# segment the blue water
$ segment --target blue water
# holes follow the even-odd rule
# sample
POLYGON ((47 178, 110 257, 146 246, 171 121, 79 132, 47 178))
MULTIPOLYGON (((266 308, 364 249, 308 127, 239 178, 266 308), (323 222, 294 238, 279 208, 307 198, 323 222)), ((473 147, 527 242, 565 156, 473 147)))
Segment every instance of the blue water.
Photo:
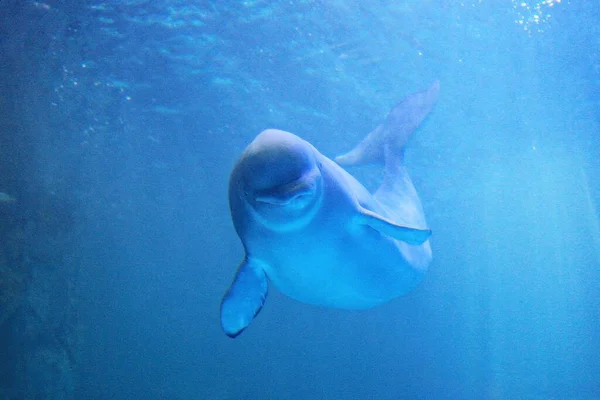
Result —
MULTIPOLYGON (((61 230, 39 229, 27 237, 27 251, 55 267, 34 269, 26 301, 55 340, 35 340, 19 327, 0 334, 25 344, 18 352, 2 351, 0 397, 59 399, 599 399, 600 390, 600 6, 595 0, 481 1, 308 1, 27 1, 0 1, 0 191, 13 196, 20 213, 60 222, 61 230), (379 123, 391 106, 407 94, 426 87, 437 78, 441 84, 440 101, 407 150, 407 161, 432 230, 433 263, 424 281, 414 291, 383 306, 363 312, 327 309, 296 303, 271 288, 265 307, 251 326, 237 340, 227 338, 219 327, 219 302, 244 254, 229 217, 226 180, 236 158, 257 133, 269 126, 297 133, 330 157, 346 151, 379 123), (69 347, 68 356, 57 359, 49 349, 69 347), (61 247, 61 257, 48 257, 61 247)), ((352 172, 371 189, 378 184, 379 170, 367 167, 352 172)))

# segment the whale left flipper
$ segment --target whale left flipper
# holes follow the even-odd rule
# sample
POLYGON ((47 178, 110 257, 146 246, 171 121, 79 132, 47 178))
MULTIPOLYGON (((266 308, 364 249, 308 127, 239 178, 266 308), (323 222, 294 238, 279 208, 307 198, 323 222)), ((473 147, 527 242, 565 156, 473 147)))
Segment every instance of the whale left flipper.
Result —
POLYGON ((263 269, 259 262, 247 258, 240 265, 233 282, 224 297, 221 304, 221 324, 224 331, 228 336, 233 338, 239 335, 250 323, 262 308, 267 295, 268 287, 268 283, 263 269))

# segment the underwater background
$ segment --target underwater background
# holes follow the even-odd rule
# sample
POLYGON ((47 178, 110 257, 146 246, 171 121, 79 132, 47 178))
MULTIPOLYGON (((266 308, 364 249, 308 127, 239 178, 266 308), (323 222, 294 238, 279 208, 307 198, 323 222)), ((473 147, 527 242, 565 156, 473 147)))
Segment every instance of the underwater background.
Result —
MULTIPOLYGON (((600 399, 600 3, 594 0, 433 0, 141 1, 57 1, 0 0, 0 399, 600 399), (228 214, 227 185, 229 172, 244 147, 263 129, 272 127, 295 132, 330 157, 347 151, 382 120, 391 106, 409 93, 425 88, 439 78, 442 92, 435 109, 410 144, 406 158, 431 227, 434 259, 424 281, 414 291, 381 307, 356 312, 304 305, 271 290, 263 311, 243 335, 232 341, 219 326, 219 302, 244 254, 228 214)), ((371 190, 380 179, 378 168, 366 167, 351 171, 371 190)))

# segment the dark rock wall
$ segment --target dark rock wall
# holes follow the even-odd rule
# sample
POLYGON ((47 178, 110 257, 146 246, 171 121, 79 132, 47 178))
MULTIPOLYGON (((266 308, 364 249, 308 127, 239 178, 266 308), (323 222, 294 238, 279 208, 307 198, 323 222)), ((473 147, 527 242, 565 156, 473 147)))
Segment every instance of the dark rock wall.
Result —
POLYGON ((68 164, 69 160, 60 159, 60 145, 55 142, 66 111, 56 112, 52 97, 57 83, 61 78, 61 59, 68 56, 63 27, 68 18, 63 11, 44 12, 39 8, 49 6, 36 2, 4 1, 0 3, 0 133, 0 358, 0 399, 71 399, 74 385, 72 372, 76 361, 74 349, 76 341, 75 290, 78 265, 73 256, 76 206, 72 194, 72 183, 57 166, 68 164))

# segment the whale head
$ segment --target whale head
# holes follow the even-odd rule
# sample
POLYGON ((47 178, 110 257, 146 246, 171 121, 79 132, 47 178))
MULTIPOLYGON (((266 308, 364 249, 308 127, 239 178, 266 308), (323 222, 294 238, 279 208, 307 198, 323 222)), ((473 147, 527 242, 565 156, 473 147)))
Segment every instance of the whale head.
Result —
POLYGON ((272 230, 278 231, 295 229, 306 225, 312 219, 319 207, 323 192, 323 181, 318 153, 309 143, 290 133, 273 129, 263 131, 248 147, 238 163, 239 179, 236 184, 243 200, 249 207, 256 221, 272 230))

